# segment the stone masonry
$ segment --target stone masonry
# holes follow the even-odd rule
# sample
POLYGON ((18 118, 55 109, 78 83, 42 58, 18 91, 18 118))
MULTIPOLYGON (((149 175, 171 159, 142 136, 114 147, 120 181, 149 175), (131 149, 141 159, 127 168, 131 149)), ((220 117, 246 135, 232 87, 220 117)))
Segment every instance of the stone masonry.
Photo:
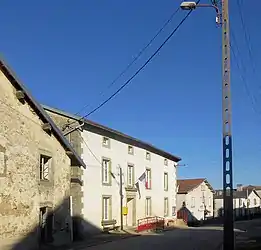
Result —
MULTIPOLYGON (((83 174, 83 170, 79 167, 71 167, 71 187, 72 205, 73 209, 74 227, 74 238, 82 237, 81 232, 82 232, 81 227, 81 221, 83 217, 82 211, 83 207, 83 192, 82 190, 83 182, 82 178, 83 174)), ((48 114, 59 128, 64 132, 71 131, 75 127, 79 126, 79 122, 71 119, 65 116, 46 110, 48 114), (66 126, 67 123, 70 126, 66 126)), ((66 137, 76 151, 78 155, 82 156, 82 138, 79 131, 77 129, 67 135, 66 137)))
POLYGON ((43 122, 31 107, 26 100, 24 103, 18 100, 15 85, 10 83, 10 76, 5 75, 0 69, 0 249, 35 249, 39 243, 39 216, 41 207, 49 207, 53 217, 51 228, 52 241, 58 244, 62 244, 66 241, 70 240, 70 232, 64 229, 70 225, 70 214, 68 198, 70 194, 71 162, 60 142, 51 134, 46 133, 42 128, 43 122), (47 181, 40 181, 39 160, 42 153, 47 155, 51 158, 49 180, 47 181), (15 248, 14 245, 19 247, 15 248))

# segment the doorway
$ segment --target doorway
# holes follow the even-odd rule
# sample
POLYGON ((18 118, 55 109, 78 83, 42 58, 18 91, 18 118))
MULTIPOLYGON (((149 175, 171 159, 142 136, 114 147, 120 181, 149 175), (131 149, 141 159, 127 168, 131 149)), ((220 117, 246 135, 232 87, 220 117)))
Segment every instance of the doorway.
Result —
POLYGON ((40 232, 39 231, 40 240, 39 238, 40 243, 47 243, 52 241, 53 222, 53 214, 50 207, 41 207, 39 213, 39 226, 40 232))
POLYGON ((128 209, 128 212, 126 220, 126 226, 130 227, 132 226, 136 226, 136 199, 133 197, 127 197, 126 200, 127 204, 126 205, 128 209))

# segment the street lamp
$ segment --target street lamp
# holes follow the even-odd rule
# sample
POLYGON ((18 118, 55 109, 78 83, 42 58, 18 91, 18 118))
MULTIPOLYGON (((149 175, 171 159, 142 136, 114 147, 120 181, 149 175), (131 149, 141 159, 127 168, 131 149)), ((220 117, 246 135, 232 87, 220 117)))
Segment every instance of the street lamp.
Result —
POLYGON ((215 9, 217 14, 216 19, 216 23, 219 24, 220 24, 220 15, 221 17, 219 9, 216 5, 212 4, 197 4, 196 2, 190 1, 185 1, 180 4, 180 8, 183 10, 193 10, 199 7, 210 7, 215 9))
POLYGON ((229 23, 228 4, 228 0, 220 0, 222 3, 222 22, 221 19, 220 11, 217 5, 216 6, 217 1, 213 1, 214 4, 198 4, 195 2, 182 2, 180 6, 182 10, 193 10, 199 7, 211 7, 215 9, 217 14, 216 18, 216 22, 222 25, 222 112, 223 134, 223 191, 224 217, 223 246, 223 250, 234 250, 234 229, 233 206, 233 182, 232 173, 233 175, 232 166, 232 144, 231 121, 231 105, 230 82, 230 53, 229 30, 229 23))

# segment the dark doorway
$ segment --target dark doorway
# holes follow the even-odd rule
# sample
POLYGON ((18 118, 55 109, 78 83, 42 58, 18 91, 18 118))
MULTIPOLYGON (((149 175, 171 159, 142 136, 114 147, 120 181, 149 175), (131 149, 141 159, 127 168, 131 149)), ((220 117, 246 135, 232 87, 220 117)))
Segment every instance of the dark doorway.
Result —
POLYGON ((53 213, 51 212, 51 208, 47 207, 41 207, 40 210, 40 217, 39 221, 40 233, 40 243, 47 243, 52 241, 53 222, 53 213))

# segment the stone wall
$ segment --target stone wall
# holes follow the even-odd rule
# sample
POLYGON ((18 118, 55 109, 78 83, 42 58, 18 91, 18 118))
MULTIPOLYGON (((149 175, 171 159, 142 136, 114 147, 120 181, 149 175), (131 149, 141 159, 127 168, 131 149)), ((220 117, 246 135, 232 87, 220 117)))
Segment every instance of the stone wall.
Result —
MULTIPOLYGON (((83 174, 83 170, 79 167, 71 167, 71 191, 72 201, 73 215, 75 219, 74 222, 74 237, 81 237, 82 228, 81 225, 81 221, 83 217, 82 211, 83 209, 83 193, 82 189, 83 183, 82 178, 83 174)), ((73 128, 79 126, 79 122, 78 122, 60 114, 55 113, 47 110, 47 112, 52 119, 59 128, 64 132, 73 130, 73 128), (69 127, 64 125, 69 124, 69 127)), ((66 137, 76 151, 78 155, 82 156, 82 138, 79 130, 74 130, 73 132, 69 133, 66 137)))
POLYGON ((46 206, 51 207, 54 212, 53 227, 52 231, 54 242, 58 242, 62 243, 70 238, 68 230, 64 230, 68 222, 70 225, 70 213, 68 199, 70 192, 70 160, 64 149, 54 136, 48 134, 41 129, 42 122, 31 107, 26 102, 23 104, 15 97, 16 90, 3 73, 0 70, 0 178, 0 249, 4 249, 4 245, 9 245, 18 244, 20 248, 29 250, 33 247, 37 246, 39 241, 39 222, 40 206, 46 206), (47 152, 51 158, 50 181, 40 181, 39 159, 42 152, 47 152))

